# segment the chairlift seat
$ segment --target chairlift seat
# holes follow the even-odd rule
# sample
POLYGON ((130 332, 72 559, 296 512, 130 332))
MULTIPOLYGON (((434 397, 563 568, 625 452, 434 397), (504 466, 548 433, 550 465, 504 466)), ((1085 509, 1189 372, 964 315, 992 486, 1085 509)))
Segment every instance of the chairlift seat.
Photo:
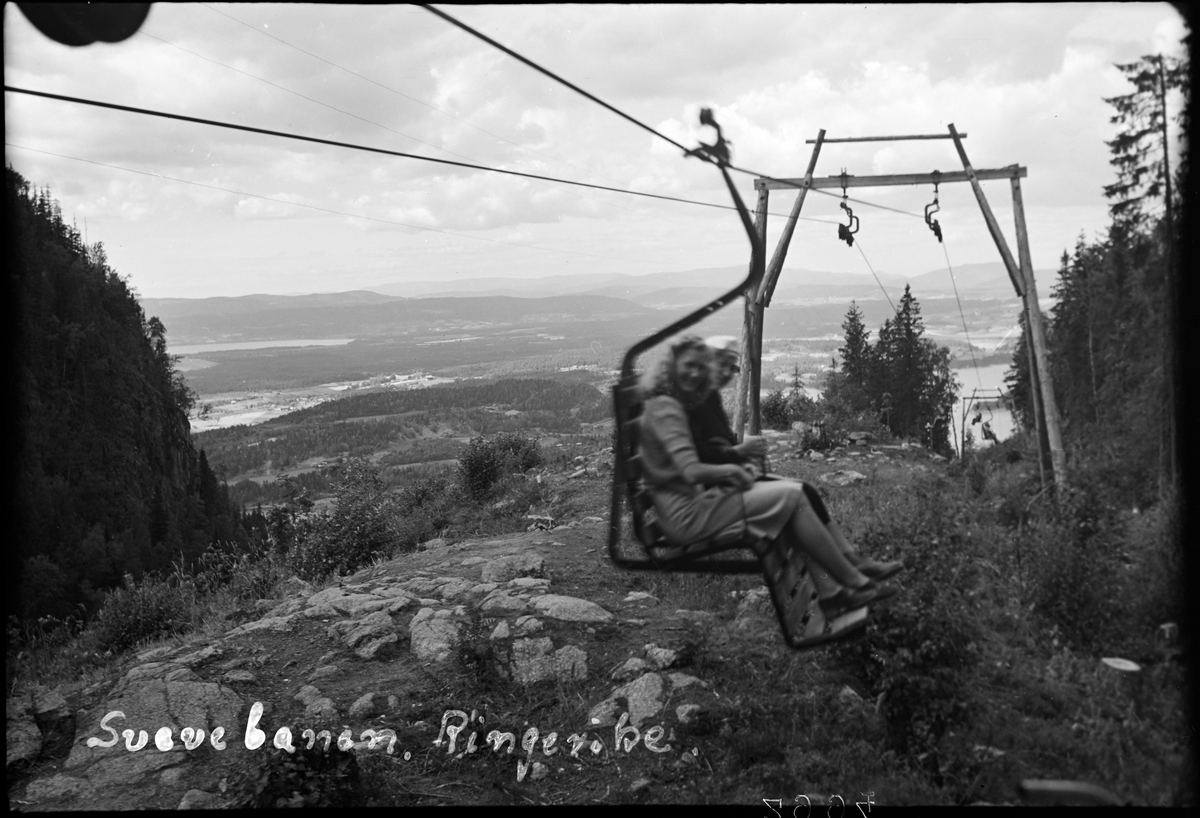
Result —
POLYGON ((785 639, 791 648, 805 650, 854 635, 866 625, 867 608, 859 608, 827 621, 818 601, 818 595, 803 554, 783 540, 757 537, 743 522, 728 527, 711 538, 689 543, 673 543, 662 530, 644 483, 638 449, 641 403, 632 398, 633 388, 614 387, 616 415, 620 427, 614 465, 614 520, 609 531, 619 528, 619 504, 615 493, 623 488, 631 513, 634 532, 649 559, 631 560, 617 558, 614 539, 610 536, 610 549, 615 563, 627 569, 717 573, 762 573, 785 639), (739 550, 752 552, 753 558, 714 560, 713 555, 739 550))

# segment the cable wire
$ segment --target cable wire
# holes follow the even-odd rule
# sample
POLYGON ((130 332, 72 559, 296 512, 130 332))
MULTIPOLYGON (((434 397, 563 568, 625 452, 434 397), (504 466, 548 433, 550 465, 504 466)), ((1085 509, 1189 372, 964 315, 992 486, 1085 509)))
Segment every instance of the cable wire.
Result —
POLYGON ((957 287, 953 269, 949 259, 946 244, 942 240, 941 244, 951 278, 955 296, 967 341, 970 354, 979 385, 980 389, 984 388, 969 333, 957 287))
POLYGON ((6 146, 79 162, 115 169, 159 179, 211 189, 233 194, 314 210, 330 214, 400 226, 425 231, 495 243, 519 248, 571 254, 624 262, 644 264, 661 264, 657 262, 623 258, 579 251, 524 244, 418 225, 392 220, 341 211, 287 200, 164 175, 28 147, 5 141, 6 146))
POLYGON ((205 7, 257 33, 267 37, 363 81, 368 82, 403 98, 423 106, 522 150, 553 160, 594 175, 616 181, 593 170, 580 166, 568 161, 519 144, 417 98, 404 93, 376 80, 372 79, 295 45, 277 36, 258 28, 206 3, 200 3, 205 7))
MULTIPOLYGON (((588 99, 598 104, 678 148, 688 155, 694 155, 691 150, 674 140, 561 77, 557 74, 545 68, 469 26, 428 4, 415 4, 491 45, 530 67, 562 84, 588 99)), ((803 187, 803 183, 778 178, 729 164, 729 169, 799 189, 803 187)), ((917 214, 857 199, 849 199, 858 204, 898 213, 916 218, 923 218, 922 214, 917 214)), ((825 195, 836 195, 816 190, 825 195)))
MULTIPOLYGON (((437 158, 344 142, 184 115, 38 91, 5 85, 4 91, 85 105, 115 110, 279 137, 441 164, 605 191, 724 210, 737 210, 734 206, 699 201, 626 189, 605 186, 565 179, 437 158)), ((797 217, 802 220, 824 223, 835 223, 827 220, 808 217, 797 217)), ((768 215, 784 217, 790 214, 772 213, 768 215)))
POLYGON ((876 281, 892 309, 898 318, 898 312, 894 304, 890 298, 866 256, 862 248, 860 241, 855 241, 855 246, 858 247, 860 253, 872 275, 876 281))
POLYGON ((686 153, 689 149, 646 124, 623 112, 533 61, 504 46, 473 28, 428 4, 415 4, 500 50, 519 61, 551 78, 645 130, 675 146, 686 153))

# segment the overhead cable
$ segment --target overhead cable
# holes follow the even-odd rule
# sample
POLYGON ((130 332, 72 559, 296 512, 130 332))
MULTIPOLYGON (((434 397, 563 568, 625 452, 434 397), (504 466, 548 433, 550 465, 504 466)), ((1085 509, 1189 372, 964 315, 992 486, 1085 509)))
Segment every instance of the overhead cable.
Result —
POLYGON ((5 146, 85 163, 115 169, 146 176, 220 191, 236 195, 249 197, 347 217, 361 219, 447 235, 467 238, 521 248, 563 253, 631 263, 660 264, 659 262, 623 258, 579 251, 518 243, 467 234, 392 220, 341 211, 228 188, 102 162, 52 152, 6 142, 5 146))
MULTIPOLYGON (((686 154, 693 155, 691 149, 685 148, 673 139, 658 131, 641 121, 612 106, 594 94, 589 94, 577 85, 569 82, 552 71, 537 64, 532 60, 518 54, 508 47, 504 46, 481 32, 476 30, 432 6, 420 1, 419 6, 463 30, 507 54, 513 59, 519 60, 534 70, 545 74, 556 82, 561 83, 573 91, 606 108, 623 119, 629 120, 633 124, 653 134, 660 139, 664 139, 686 154)), ((729 168, 738 172, 797 188, 804 187, 803 182, 792 181, 785 179, 777 179, 773 176, 739 167, 734 164, 730 164, 729 168)), ((850 199, 853 203, 890 211, 915 218, 924 218, 921 214, 869 202, 865 202, 861 199, 850 199)), ((827 196, 836 196, 836 194, 818 190, 817 193, 823 193, 827 196)))
POLYGON ((540 72, 613 112, 636 125, 686 152, 689 149, 646 124, 627 114, 570 82, 467 25, 428 4, 415 4, 497 48, 517 60, 540 72))
POLYGON ((514 142, 429 103, 400 91, 385 84, 336 63, 319 55, 299 47, 277 36, 243 21, 207 3, 200 3, 205 7, 257 33, 270 38, 288 47, 324 63, 356 78, 375 85, 403 98, 411 101, 502 141, 517 148, 567 165, 602 178, 611 178, 563 159, 514 142))
MULTIPOLYGON (((699 201, 626 189, 604 186, 564 179, 431 157, 350 143, 196 117, 93 100, 26 89, 5 85, 5 91, 132 113, 177 120, 339 147, 447 165, 575 186, 718 209, 735 210, 733 206, 699 201)), ((827 219, 804 219, 827 223, 827 219)), ((770 214, 778 216, 785 214, 770 214)))

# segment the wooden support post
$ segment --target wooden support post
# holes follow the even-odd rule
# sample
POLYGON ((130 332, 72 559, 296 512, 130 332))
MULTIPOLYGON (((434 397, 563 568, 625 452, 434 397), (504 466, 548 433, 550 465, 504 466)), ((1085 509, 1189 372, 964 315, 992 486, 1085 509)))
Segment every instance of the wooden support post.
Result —
POLYGON ((795 202, 783 229, 776 249, 766 270, 763 284, 760 288, 760 298, 765 308, 769 306, 779 278, 796 224, 808 190, 811 186, 812 178, 826 131, 822 128, 818 134, 804 179, 804 184, 799 190, 795 202))
MULTIPOLYGON (((741 372, 738 384, 738 401, 735 413, 734 428, 740 440, 747 434, 756 435, 761 432, 761 358, 765 309, 769 304, 782 269, 798 217, 810 186, 825 132, 822 128, 819 133, 802 183, 769 265, 765 266, 761 275, 747 293, 742 338, 741 372)), ((756 183, 759 193, 756 226, 763 248, 766 242, 766 211, 770 188, 760 179, 756 183)))
POLYGON ((1013 178, 1010 182, 1012 187, 1014 215, 1021 272, 1026 285, 1025 300, 1033 352, 1040 386, 1045 432, 1049 448, 1055 483, 1058 489, 1065 488, 1066 462, 1061 435, 1057 405, 1054 393, 1052 375, 1049 364, 1041 315, 1033 272, 1022 196, 1019 179, 1013 178))
MULTIPOLYGON (((753 253, 751 260, 753 279, 744 299, 744 319, 741 343, 742 350, 741 367, 737 387, 738 398, 734 421, 734 428, 740 440, 748 424, 751 434, 758 434, 760 426, 759 411, 762 306, 756 296, 761 287, 765 271, 765 259, 753 253)), ((769 191, 765 189, 759 189, 755 220, 755 227, 761 247, 765 248, 769 191)))
POLYGON ((1045 416, 1042 404, 1040 380, 1038 377, 1028 311, 1023 304, 1023 311, 1025 319, 1023 328, 1028 360, 1028 368, 1030 379, 1029 386, 1034 410, 1035 432, 1038 449, 1038 459, 1040 483, 1044 489, 1046 485, 1046 474, 1053 471, 1048 441, 1043 420, 1045 416))

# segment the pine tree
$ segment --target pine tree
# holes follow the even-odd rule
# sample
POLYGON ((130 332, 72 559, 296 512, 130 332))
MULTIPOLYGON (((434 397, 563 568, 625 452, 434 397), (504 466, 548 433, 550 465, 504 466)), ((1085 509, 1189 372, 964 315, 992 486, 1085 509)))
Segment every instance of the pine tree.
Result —
POLYGON ((845 345, 838 350, 841 356, 843 372, 856 383, 861 386, 866 382, 870 349, 869 338, 871 333, 866 330, 862 320, 862 313, 853 300, 842 325, 844 331, 845 345))

